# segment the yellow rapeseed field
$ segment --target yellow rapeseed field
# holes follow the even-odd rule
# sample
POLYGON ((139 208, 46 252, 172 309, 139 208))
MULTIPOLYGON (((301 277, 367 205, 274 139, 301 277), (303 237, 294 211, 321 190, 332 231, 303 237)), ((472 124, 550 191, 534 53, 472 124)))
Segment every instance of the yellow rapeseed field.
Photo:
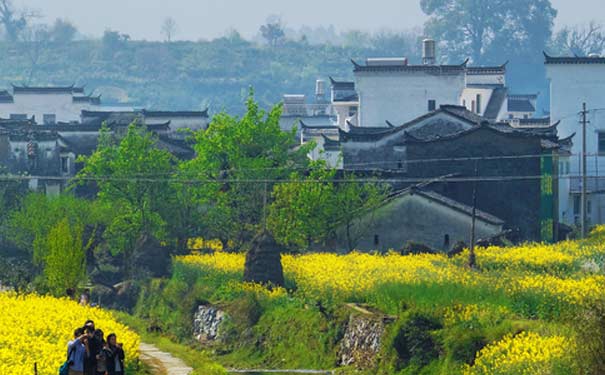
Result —
POLYGON ((508 335, 502 340, 486 347, 480 351, 473 366, 466 366, 465 375, 537 375, 541 374, 566 373, 571 374, 576 373, 572 355, 574 344, 571 340, 561 336, 544 337, 538 334, 530 332, 523 332, 516 336, 508 335))
POLYGON ((34 363, 37 363, 39 375, 56 375, 67 354, 67 342, 73 338, 73 332, 75 328, 83 326, 87 319, 93 319, 97 328, 103 330, 105 334, 116 333, 119 342, 123 342, 126 355, 127 366, 138 358, 139 336, 124 326, 117 322, 110 313, 97 308, 83 307, 72 301, 45 296, 31 295, 19 295, 9 292, 0 292, 0 374, 13 375, 32 375, 34 371, 34 363))
MULTIPOLYGON (((478 270, 470 270, 466 265, 468 251, 453 258, 442 255, 418 255, 404 256, 394 253, 381 255, 354 252, 346 255, 315 253, 295 256, 283 254, 282 262, 286 279, 302 296, 319 299, 337 296, 336 300, 361 300, 372 295, 386 282, 402 288, 415 285, 458 286, 488 294, 500 293, 515 302, 508 306, 487 306, 481 297, 476 304, 461 305, 452 300, 452 306, 442 306, 444 324, 451 326, 468 322, 474 327, 474 321, 491 322, 508 317, 512 319, 534 318, 543 306, 558 306, 553 313, 565 308, 572 313, 599 300, 605 300, 605 278, 603 267, 605 256, 605 227, 597 227, 588 240, 563 242, 554 245, 542 244, 525 244, 510 248, 491 247, 477 250, 478 270)), ((575 351, 574 339, 567 334, 543 336, 529 330, 514 336, 510 335, 489 345, 479 352, 475 365, 466 367, 466 375, 485 374, 551 374, 553 368, 568 369, 569 373, 576 373, 572 356, 575 351)), ((259 289, 240 283, 246 255, 217 252, 213 254, 184 256, 176 259, 177 263, 208 275, 219 275, 228 285, 262 293, 259 289)), ((283 296, 286 291, 276 290, 269 295, 283 296)), ((547 320, 557 316, 552 314, 547 320)))

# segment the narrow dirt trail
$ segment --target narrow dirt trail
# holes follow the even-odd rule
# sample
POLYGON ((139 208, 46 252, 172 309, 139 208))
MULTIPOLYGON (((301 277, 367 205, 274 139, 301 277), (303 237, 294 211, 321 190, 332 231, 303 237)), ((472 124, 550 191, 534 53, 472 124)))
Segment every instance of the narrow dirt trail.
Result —
POLYGON ((151 369, 153 375, 189 375, 193 369, 185 364, 182 360, 176 358, 170 354, 162 351, 153 345, 142 343, 140 345, 140 360, 147 364, 151 369))

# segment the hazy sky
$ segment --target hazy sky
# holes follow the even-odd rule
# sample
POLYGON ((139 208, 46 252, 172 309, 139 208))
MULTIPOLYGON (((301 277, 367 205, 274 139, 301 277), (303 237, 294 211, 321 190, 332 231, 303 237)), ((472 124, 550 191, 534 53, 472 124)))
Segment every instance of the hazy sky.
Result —
MULTIPOLYGON (((230 28, 235 28, 247 37, 254 36, 269 15, 279 15, 289 27, 297 28, 302 25, 316 26, 333 24, 337 30, 359 29, 366 30, 393 29, 408 29, 422 25, 424 17, 419 7, 419 0, 13 0, 16 4, 39 10, 50 20, 60 17, 70 19, 84 34, 97 36, 101 35, 105 29, 109 28, 130 34, 134 39, 161 39, 160 29, 163 21, 169 15, 177 21, 178 27, 177 39, 208 39, 222 35, 230 28)), ((605 21, 605 0, 550 0, 559 11, 556 25, 582 23, 592 20, 605 21)))

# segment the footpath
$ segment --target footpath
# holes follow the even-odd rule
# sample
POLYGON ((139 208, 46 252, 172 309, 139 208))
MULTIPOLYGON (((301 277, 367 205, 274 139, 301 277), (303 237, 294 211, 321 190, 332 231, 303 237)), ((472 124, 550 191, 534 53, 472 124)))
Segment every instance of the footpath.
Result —
POLYGON ((148 365, 151 369, 151 373, 154 375, 189 375, 193 369, 185 364, 184 362, 168 353, 162 351, 153 345, 142 343, 140 345, 140 360, 148 365))

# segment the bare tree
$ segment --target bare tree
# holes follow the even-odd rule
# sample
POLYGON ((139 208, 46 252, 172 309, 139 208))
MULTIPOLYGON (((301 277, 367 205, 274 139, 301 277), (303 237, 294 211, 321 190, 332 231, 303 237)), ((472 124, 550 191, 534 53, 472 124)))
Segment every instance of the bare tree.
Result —
POLYGON ((570 53, 577 56, 586 56, 592 53, 602 54, 605 49, 605 25, 592 21, 587 25, 571 27, 567 26, 561 29, 556 35, 553 42, 555 48, 560 50, 558 51, 562 53, 570 53))
POLYGON ((50 41, 51 35, 46 25, 32 25, 21 32, 23 41, 22 45, 30 61, 30 71, 29 71, 27 83, 31 83, 33 79, 41 58, 50 41))
POLYGON ((281 20, 278 16, 269 16, 266 24, 260 27, 260 32, 262 36, 267 42, 270 46, 275 47, 282 43, 285 38, 285 33, 283 24, 281 20))
POLYGON ((177 31, 177 24, 173 17, 167 17, 164 21, 163 25, 162 26, 162 34, 164 35, 165 39, 167 42, 171 42, 173 38, 177 31))
POLYGON ((40 14, 36 11, 24 8, 19 10, 14 7, 12 0, 0 0, 0 24, 3 26, 7 40, 12 42, 16 42, 21 34, 25 29, 31 19, 40 17, 40 14))

